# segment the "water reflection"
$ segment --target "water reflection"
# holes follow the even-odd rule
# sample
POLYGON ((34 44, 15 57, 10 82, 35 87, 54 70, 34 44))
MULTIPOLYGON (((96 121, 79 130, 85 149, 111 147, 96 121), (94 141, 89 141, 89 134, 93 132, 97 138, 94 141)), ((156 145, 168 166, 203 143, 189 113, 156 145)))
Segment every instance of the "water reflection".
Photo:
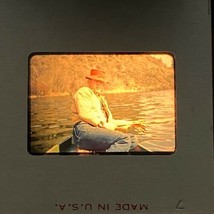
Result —
MULTIPOLYGON (((136 134, 141 145, 152 151, 174 151, 175 147, 175 116, 174 95, 174 91, 158 91, 154 92, 137 92, 114 94, 106 94, 106 98, 110 106, 111 111, 116 119, 134 120, 146 120, 147 129, 146 133, 141 133, 134 129, 130 129, 129 132, 136 134)), ((32 149, 32 152, 45 152, 54 145, 61 142, 67 137, 71 135, 72 126, 71 119, 71 96, 64 96, 62 97, 51 97, 35 98, 30 100, 30 110, 29 125, 30 145, 32 149)))
POLYGON ((157 92, 137 93, 133 93, 129 95, 121 94, 124 98, 113 99, 113 95, 109 95, 109 100, 113 114, 120 119, 124 118, 128 120, 135 120, 139 119, 141 120, 145 120, 147 125, 147 129, 146 133, 136 133, 141 145, 152 151, 174 151, 175 147, 175 106, 174 91, 155 91, 157 92), (129 107, 127 109, 127 103, 125 106, 124 104, 118 105, 118 100, 128 103, 129 107))

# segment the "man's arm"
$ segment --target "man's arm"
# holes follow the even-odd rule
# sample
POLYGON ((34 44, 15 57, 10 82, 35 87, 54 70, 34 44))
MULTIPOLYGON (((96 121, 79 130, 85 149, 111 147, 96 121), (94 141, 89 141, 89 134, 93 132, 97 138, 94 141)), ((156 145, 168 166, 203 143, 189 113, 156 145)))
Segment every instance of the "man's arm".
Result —
POLYGON ((119 120, 114 120, 115 124, 117 125, 117 129, 116 130, 124 132, 127 132, 128 128, 133 127, 139 130, 140 131, 145 132, 146 130, 146 126, 144 121, 139 120, 135 121, 119 120))
POLYGON ((74 99, 75 104, 77 112, 81 120, 82 120, 94 126, 98 126, 98 123, 99 125, 101 121, 104 122, 105 122, 105 117, 97 113, 99 112, 95 111, 97 110, 92 108, 93 103, 92 97, 92 93, 93 93, 90 89, 85 87, 80 90, 75 94, 74 99))

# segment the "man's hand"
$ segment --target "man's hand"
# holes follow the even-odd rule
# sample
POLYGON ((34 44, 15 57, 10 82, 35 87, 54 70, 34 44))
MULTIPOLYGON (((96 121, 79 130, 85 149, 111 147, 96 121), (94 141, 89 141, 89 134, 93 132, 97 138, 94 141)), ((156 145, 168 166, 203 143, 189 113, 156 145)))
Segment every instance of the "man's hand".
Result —
POLYGON ((145 122, 140 120, 134 121, 117 120, 116 120, 115 120, 118 125, 118 128, 117 126, 116 130, 124 132, 128 132, 126 131, 131 127, 135 128, 136 129, 140 132, 144 132, 146 131, 146 127, 147 127, 145 124, 145 122))
POLYGON ((146 126, 143 121, 132 121, 132 123, 131 127, 133 127, 139 131, 141 132, 145 132, 146 130, 146 126))
POLYGON ((131 125, 123 125, 125 126, 120 126, 115 129, 117 131, 124 132, 122 133, 127 133, 128 129, 130 126, 131 125))
POLYGON ((102 128, 105 128, 111 130, 115 130, 120 131, 126 133, 130 127, 132 127, 136 129, 140 132, 145 132, 146 130, 146 124, 145 126, 144 121, 139 121, 141 120, 136 121, 132 121, 118 120, 113 120, 106 123, 103 123, 102 128))

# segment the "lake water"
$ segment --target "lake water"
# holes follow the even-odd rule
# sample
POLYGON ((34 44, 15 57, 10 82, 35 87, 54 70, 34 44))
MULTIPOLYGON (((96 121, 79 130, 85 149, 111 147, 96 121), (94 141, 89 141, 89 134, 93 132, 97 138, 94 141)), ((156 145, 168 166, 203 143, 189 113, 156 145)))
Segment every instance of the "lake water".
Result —
MULTIPOLYGON (((106 98, 108 101, 110 108, 115 119, 136 120, 144 120, 147 127, 146 132, 140 132, 135 129, 130 128, 128 132, 136 134, 141 145, 151 151, 164 152, 173 152, 175 149, 175 105, 174 90, 169 90, 167 91, 141 92, 135 92, 111 94, 106 94, 106 98)), ((71 108, 71 96, 62 96, 60 97, 43 97, 30 99, 29 118, 29 144, 33 153, 44 153, 54 145, 59 143, 72 134, 72 126, 71 119, 72 115, 71 108)))

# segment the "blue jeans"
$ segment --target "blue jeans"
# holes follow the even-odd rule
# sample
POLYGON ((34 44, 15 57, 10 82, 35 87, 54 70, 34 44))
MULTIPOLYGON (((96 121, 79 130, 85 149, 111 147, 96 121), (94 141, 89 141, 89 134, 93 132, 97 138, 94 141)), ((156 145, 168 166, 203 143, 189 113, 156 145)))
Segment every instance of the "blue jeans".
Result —
POLYGON ((73 128, 73 136, 74 142, 78 145, 80 149, 84 149, 88 150, 97 151, 104 152, 102 151, 111 152, 127 152, 137 146, 138 141, 135 135, 128 134, 117 131, 114 131, 103 128, 95 127, 87 123, 83 122, 78 122, 80 123, 75 124, 73 128))

